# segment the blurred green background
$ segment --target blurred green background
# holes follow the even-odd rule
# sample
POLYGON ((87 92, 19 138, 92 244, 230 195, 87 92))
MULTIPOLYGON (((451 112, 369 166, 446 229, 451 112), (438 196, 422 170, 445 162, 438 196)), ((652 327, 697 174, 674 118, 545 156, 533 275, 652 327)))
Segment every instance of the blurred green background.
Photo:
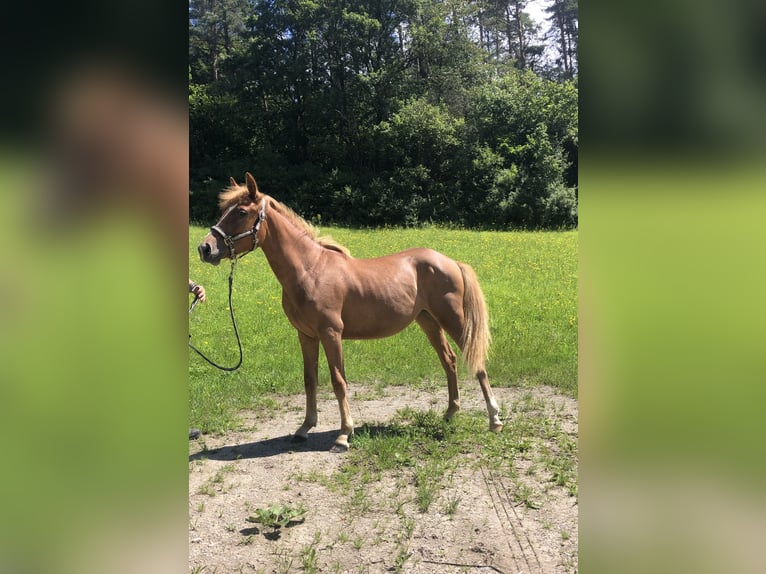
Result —
POLYGON ((673 1, 635 4, 590 2, 581 5, 580 300, 580 572, 763 572, 765 566, 759 543, 766 529, 766 502, 763 491, 765 423, 760 409, 766 402, 764 353, 766 272, 764 268, 766 167, 763 157, 766 129, 766 81, 759 48, 766 21, 763 5, 754 2, 700 3, 673 1))

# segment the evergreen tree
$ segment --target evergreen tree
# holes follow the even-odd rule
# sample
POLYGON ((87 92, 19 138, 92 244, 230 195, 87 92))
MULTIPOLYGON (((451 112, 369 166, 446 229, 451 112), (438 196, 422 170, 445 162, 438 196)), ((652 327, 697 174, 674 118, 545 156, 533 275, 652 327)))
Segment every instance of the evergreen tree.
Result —
POLYGON ((428 221, 487 227, 556 227, 576 224, 577 88, 564 77, 576 75, 576 3, 573 23, 564 27, 566 49, 550 81, 541 77, 543 64, 538 25, 527 14, 528 0, 195 0, 190 4, 190 111, 191 211, 195 221, 215 218, 215 196, 230 176, 253 170, 264 187, 308 217, 320 214, 324 220, 353 224, 413 224, 428 221))
POLYGON ((552 0, 552 4, 545 11, 549 14, 548 20, 551 24, 551 31, 549 35, 554 44, 559 55, 556 63, 560 77, 570 80, 576 76, 578 69, 577 49, 578 45, 578 5, 577 0, 552 0))
POLYGON ((189 7, 190 30, 189 37, 190 57, 192 76, 196 82, 202 83, 211 81, 215 82, 221 79, 221 68, 226 59, 238 50, 240 35, 244 29, 244 21, 249 10, 248 0, 191 0, 189 7))

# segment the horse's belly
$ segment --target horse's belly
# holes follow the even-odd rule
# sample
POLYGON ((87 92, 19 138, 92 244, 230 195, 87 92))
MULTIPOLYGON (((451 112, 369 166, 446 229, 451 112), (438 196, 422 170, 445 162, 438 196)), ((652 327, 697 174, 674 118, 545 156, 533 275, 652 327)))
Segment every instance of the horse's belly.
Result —
POLYGON ((400 332, 409 325, 409 322, 395 326, 390 326, 384 329, 348 328, 344 328, 342 339, 360 339, 358 340, 385 338, 396 334, 400 332))
POLYGON ((395 335, 405 329, 412 321, 393 325, 389 324, 382 328, 373 328, 362 326, 344 326, 343 335, 343 339, 371 339, 384 338, 395 335))
POLYGON ((364 309, 344 310, 343 317, 343 339, 371 339, 391 336, 403 330, 414 320, 416 314, 413 309, 405 310, 395 310, 387 307, 375 308, 368 307, 364 309))

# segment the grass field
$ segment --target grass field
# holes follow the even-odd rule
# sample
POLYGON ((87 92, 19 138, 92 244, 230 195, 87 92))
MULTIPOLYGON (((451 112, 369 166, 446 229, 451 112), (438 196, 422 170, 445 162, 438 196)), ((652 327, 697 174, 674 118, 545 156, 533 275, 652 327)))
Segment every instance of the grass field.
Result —
MULTIPOLYGON (((354 230, 324 227, 322 231, 348 247, 354 257, 373 257, 412 247, 431 247, 455 259, 471 264, 477 273, 489 307, 493 343, 487 366, 492 386, 547 384, 575 397, 577 393, 577 232, 480 232, 434 228, 418 229, 354 230)), ((301 354, 296 334, 281 310, 281 289, 260 250, 238 261, 234 285, 234 307, 244 347, 244 365, 235 373, 218 372, 190 351, 189 370, 190 425, 208 432, 221 432, 238 426, 237 412, 269 403, 274 393, 303 393, 301 354)), ((427 381, 446 388, 446 378, 436 356, 420 329, 415 324, 393 338, 371 341, 345 341, 344 348, 346 373, 350 382, 372 382, 383 385, 416 385, 427 381)), ((189 320, 193 343, 220 363, 233 364, 238 357, 227 306, 228 261, 217 267, 200 263, 195 247, 208 230, 190 226, 190 277, 207 288, 208 302, 198 305, 189 320)), ((325 361, 320 361, 320 391, 331 388, 325 361)))

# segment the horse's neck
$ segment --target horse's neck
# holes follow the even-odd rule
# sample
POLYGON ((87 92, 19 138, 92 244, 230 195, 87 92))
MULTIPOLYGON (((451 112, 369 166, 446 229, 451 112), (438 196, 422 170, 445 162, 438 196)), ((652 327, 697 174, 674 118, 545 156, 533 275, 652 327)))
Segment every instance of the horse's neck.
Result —
POLYGON ((285 217, 274 209, 270 209, 266 211, 267 233, 261 247, 268 262, 278 280, 285 288, 298 284, 299 280, 314 264, 319 255, 322 248, 304 231, 296 227, 285 217))

